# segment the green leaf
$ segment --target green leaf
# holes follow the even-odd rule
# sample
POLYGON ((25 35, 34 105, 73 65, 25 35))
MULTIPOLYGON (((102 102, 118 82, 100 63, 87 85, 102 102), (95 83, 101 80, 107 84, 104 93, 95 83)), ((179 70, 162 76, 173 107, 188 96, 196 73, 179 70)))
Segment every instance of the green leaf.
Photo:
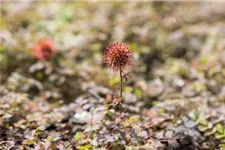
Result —
POLYGON ((54 139, 54 137, 52 136, 48 136, 48 138, 44 141, 48 142, 52 142, 54 139))
POLYGON ((192 111, 189 115, 190 118, 196 122, 197 122, 198 118, 199 120, 200 112, 196 110, 194 111, 192 111))
POLYGON ((209 60, 207 56, 204 56, 200 58, 200 60, 201 64, 206 65, 209 61, 209 60))
POLYGON ((143 93, 142 90, 138 89, 135 89, 134 93, 137 97, 141 98, 139 97, 142 97, 143 93))
POLYGON ((82 146, 81 147, 80 145, 79 150, 91 150, 92 149, 92 145, 90 144, 82 146))
POLYGON ((38 79, 42 79, 43 77, 43 73, 42 72, 38 72, 37 71, 36 76, 38 79))
POLYGON ((124 88, 124 92, 131 92, 132 91, 132 87, 128 86, 125 86, 124 88))
POLYGON ((132 115, 129 119, 129 121, 135 121, 137 119, 133 116, 132 115))
POLYGON ((81 138, 83 134, 82 132, 77 132, 75 136, 74 137, 75 141, 79 141, 81 138))
POLYGON ((206 90, 206 86, 204 85, 205 84, 199 81, 196 81, 192 83, 191 86, 192 89, 199 93, 204 92, 206 90))
POLYGON ((132 147, 130 146, 126 146, 126 149, 124 150, 132 150, 132 147))
POLYGON ((108 110, 107 109, 106 116, 110 121, 114 121, 115 119, 112 112, 108 110))
POLYGON ((111 80, 110 81, 109 83, 111 86, 116 84, 120 82, 120 78, 121 77, 117 76, 115 77, 111 80))
POLYGON ((200 124, 198 127, 199 131, 202 131, 203 132, 207 130, 208 128, 208 126, 205 126, 200 124))
POLYGON ((217 124, 216 127, 218 132, 222 134, 223 133, 225 133, 225 129, 222 124, 217 124))
POLYGON ((217 133, 216 136, 216 138, 220 139, 225 140, 225 134, 221 134, 217 133))
POLYGON ((199 122, 201 124, 204 126, 207 126, 208 125, 208 121, 204 119, 200 119, 199 122))
POLYGON ((30 139, 29 139, 25 141, 25 144, 29 145, 33 145, 34 143, 34 141, 30 139))
POLYGON ((222 149, 220 150, 225 149, 225 143, 221 143, 223 144, 220 144, 220 149, 222 149))

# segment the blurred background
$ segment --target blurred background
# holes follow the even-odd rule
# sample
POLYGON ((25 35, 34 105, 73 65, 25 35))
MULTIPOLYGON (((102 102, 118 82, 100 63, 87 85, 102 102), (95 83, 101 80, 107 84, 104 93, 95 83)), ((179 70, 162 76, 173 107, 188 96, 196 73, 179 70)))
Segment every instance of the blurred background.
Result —
POLYGON ((49 90, 65 100, 73 100, 77 94, 91 86, 98 85, 106 86, 112 88, 119 82, 118 76, 103 64, 103 57, 104 51, 107 45, 115 41, 124 42, 129 45, 133 53, 133 62, 132 67, 127 70, 132 72, 133 77, 128 85, 132 85, 141 80, 150 80, 155 77, 158 78, 159 74, 166 75, 174 67, 188 64, 195 65, 195 60, 200 60, 201 63, 205 63, 219 55, 225 50, 225 7, 223 2, 113 2, 39 2, 22 3, 16 2, 2 2, 1 13, 1 83, 7 84, 14 90, 22 92, 33 92, 36 96, 41 91, 49 93, 49 90), (59 66, 51 61, 45 66, 42 62, 38 62, 32 55, 32 51, 35 44, 42 39, 51 39, 54 43, 57 51, 54 60, 58 62, 59 66), (24 85, 18 83, 30 78, 34 79, 35 83, 24 85), (165 69, 166 64, 169 68, 165 69), (45 69, 45 71, 39 71, 45 69))
MULTIPOLYGON (((25 93, 34 104, 27 103, 28 106, 37 107, 35 103, 41 101, 47 105, 56 108, 63 104, 67 106, 81 96, 91 103, 89 107, 94 105, 105 104, 105 99, 112 100, 111 94, 119 91, 119 72, 114 72, 103 63, 104 49, 110 44, 117 41, 126 43, 133 53, 133 62, 127 69, 132 75, 129 81, 125 83, 124 92, 125 105, 129 111, 138 114, 148 114, 150 109, 154 109, 157 113, 169 114, 175 117, 188 116, 196 119, 195 115, 208 116, 213 112, 214 118, 221 118, 224 126, 225 111, 224 107, 225 97, 225 7, 224 2, 131 2, 1 2, 1 39, 0 52, 1 94, 4 95, 9 92, 20 93, 25 93), (56 51, 52 59, 44 61, 36 59, 33 54, 34 47, 41 39, 49 39, 53 41, 56 51)), ((214 146, 218 144, 214 137, 209 141, 214 146)), ((201 129, 206 132, 208 127, 201 129)), ((38 111, 45 111, 37 108, 38 111)))

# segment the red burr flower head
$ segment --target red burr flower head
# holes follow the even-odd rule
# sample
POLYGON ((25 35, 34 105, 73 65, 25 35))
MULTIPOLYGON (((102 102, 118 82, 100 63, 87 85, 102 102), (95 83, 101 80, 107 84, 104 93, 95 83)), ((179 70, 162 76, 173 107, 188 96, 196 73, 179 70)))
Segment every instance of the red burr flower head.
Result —
POLYGON ((112 68, 114 71, 118 71, 119 69, 123 70, 128 65, 130 65, 131 61, 132 54, 128 46, 124 43, 120 43, 116 42, 116 43, 111 44, 106 48, 104 56, 104 60, 105 64, 112 68))
POLYGON ((55 52, 55 47, 53 41, 49 40, 41 40, 34 46, 33 51, 34 55, 37 59, 42 60, 49 60, 54 56, 55 52))

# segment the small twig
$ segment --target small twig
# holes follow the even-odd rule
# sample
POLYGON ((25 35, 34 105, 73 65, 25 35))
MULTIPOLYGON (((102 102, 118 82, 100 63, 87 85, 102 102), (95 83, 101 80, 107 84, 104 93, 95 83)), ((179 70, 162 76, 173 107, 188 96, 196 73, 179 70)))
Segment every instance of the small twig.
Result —
POLYGON ((121 99, 122 97, 123 83, 122 72, 121 66, 120 69, 120 95, 121 99))

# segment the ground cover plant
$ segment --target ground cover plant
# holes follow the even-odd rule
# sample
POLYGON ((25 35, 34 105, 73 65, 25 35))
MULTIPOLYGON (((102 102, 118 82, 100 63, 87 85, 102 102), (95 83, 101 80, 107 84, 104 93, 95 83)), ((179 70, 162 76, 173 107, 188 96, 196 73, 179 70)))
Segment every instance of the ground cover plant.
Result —
POLYGON ((1 75, 0 96, 0 150, 46 150, 50 149, 58 150, 172 150, 225 149, 225 7, 224 2, 59 2, 1 2, 1 22, 0 71, 1 75))

